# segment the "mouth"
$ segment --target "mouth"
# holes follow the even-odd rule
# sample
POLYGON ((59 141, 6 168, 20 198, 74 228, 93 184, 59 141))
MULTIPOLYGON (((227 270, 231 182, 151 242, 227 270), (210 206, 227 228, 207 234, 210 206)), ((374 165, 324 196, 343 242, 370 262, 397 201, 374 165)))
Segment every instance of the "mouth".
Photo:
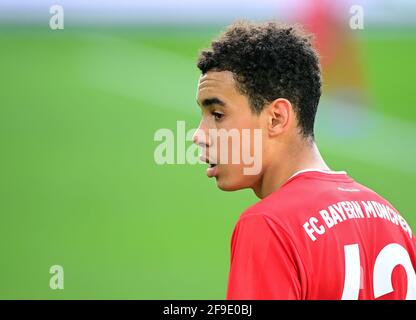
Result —
POLYGON ((213 161, 210 160, 202 156, 200 157, 201 161, 203 161, 207 163, 209 165, 206 171, 207 176, 210 178, 216 176, 217 172, 217 166, 218 164, 213 161))

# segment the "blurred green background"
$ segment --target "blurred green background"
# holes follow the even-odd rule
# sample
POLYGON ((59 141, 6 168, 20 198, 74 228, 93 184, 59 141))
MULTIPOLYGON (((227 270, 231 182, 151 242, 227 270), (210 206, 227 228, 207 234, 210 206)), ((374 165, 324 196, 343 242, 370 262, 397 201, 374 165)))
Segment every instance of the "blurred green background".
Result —
MULTIPOLYGON (((199 73, 195 65, 197 55, 224 26, 202 27, 67 28, 57 31, 42 27, 19 27, 1 26, 0 31, 0 144, 1 148, 0 185, 0 232, 1 238, 0 299, 224 299, 228 274, 230 238, 235 222, 243 210, 257 200, 251 191, 225 193, 217 190, 214 180, 207 180, 204 165, 157 165, 152 157, 155 148, 154 133, 161 128, 170 128, 176 132, 176 120, 186 120, 187 130, 197 127, 200 113, 195 101, 196 86, 199 73), (49 267, 56 264, 63 265, 65 273, 65 290, 49 289, 49 267)), ((331 102, 324 99, 318 118, 317 142, 332 169, 347 171, 352 177, 386 197, 416 229, 416 218, 414 206, 416 114, 414 89, 416 34, 410 30, 381 31, 371 29, 360 32, 360 47, 373 101, 352 135, 336 134, 330 109, 331 102)))

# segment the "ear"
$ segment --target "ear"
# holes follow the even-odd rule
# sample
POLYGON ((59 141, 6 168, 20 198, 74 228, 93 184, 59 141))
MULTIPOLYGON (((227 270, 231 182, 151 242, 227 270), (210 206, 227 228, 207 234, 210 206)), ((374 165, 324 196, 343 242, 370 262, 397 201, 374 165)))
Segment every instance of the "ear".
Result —
POLYGON ((283 98, 279 98, 270 103, 266 108, 267 125, 267 129, 270 136, 275 136, 280 134, 288 129, 289 125, 292 121, 293 117, 293 107, 290 101, 283 98))

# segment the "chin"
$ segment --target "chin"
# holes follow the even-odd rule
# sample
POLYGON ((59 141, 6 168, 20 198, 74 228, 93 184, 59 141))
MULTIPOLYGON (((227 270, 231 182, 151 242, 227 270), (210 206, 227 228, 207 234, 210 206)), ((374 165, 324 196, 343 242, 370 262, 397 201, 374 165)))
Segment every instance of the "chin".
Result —
POLYGON ((233 181, 232 179, 228 179, 224 177, 216 177, 216 180, 217 186, 220 190, 225 191, 235 191, 248 188, 249 187, 242 183, 237 181, 233 181))

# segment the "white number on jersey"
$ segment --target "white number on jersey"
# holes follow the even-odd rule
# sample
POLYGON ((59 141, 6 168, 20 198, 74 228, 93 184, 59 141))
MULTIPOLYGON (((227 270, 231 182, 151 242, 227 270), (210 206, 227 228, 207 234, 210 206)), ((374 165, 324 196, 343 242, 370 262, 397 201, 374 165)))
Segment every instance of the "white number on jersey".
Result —
MULTIPOLYGON (((392 274, 395 267, 399 265, 403 266, 407 275, 407 289, 406 300, 416 300, 416 274, 414 270, 408 253, 400 244, 393 243, 386 246, 381 250, 376 259, 373 271, 373 277, 374 297, 377 298, 386 294, 393 292, 392 279, 392 274)), ((345 260, 345 276, 344 287, 342 296, 342 300, 358 300, 360 287, 361 271, 359 248, 359 244, 353 244, 344 246, 345 260)))

